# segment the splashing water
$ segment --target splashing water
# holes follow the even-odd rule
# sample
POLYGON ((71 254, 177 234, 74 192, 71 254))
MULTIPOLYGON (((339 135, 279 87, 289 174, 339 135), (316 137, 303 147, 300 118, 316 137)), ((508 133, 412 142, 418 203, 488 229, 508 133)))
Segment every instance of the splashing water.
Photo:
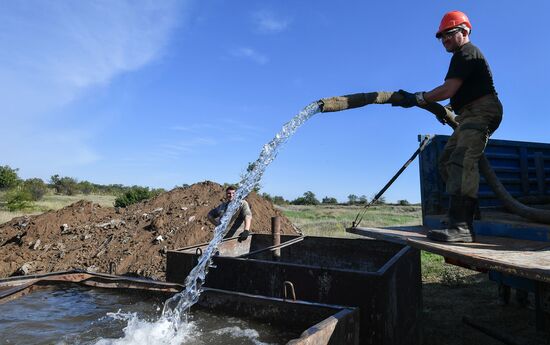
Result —
POLYGON ((310 104, 284 125, 282 129, 271 141, 264 145, 258 159, 253 163, 252 168, 241 181, 233 199, 229 204, 226 211, 214 231, 214 237, 204 251, 197 264, 189 274, 185 282, 185 290, 175 295, 166 301, 160 319, 153 323, 138 320, 136 316, 126 316, 129 325, 125 329, 125 337, 112 342, 102 342, 97 344, 132 344, 131 338, 134 331, 140 328, 146 333, 152 333, 148 335, 141 333, 139 337, 154 340, 151 344, 180 344, 188 340, 193 329, 192 323, 188 322, 188 309, 198 301, 208 272, 208 268, 211 264, 213 255, 216 251, 225 234, 229 223, 235 213, 239 208, 243 199, 257 186, 267 167, 276 157, 280 148, 295 132, 307 120, 320 111, 318 104, 315 102, 310 104), (153 332, 155 337, 150 336, 153 332))
POLYGON ((241 181, 233 199, 229 204, 227 210, 222 217, 219 224, 215 229, 213 238, 203 253, 198 262, 186 279, 185 283, 186 289, 166 301, 163 312, 163 316, 173 320, 176 329, 180 323, 185 321, 185 314, 193 304, 198 301, 212 258, 225 234, 229 222, 232 218, 235 212, 239 209, 241 202, 259 182, 268 165, 275 159, 281 145, 292 136, 299 127, 320 110, 317 103, 312 103, 301 111, 287 123, 283 127, 281 131, 268 143, 264 145, 259 157, 252 165, 253 169, 248 172, 241 181))

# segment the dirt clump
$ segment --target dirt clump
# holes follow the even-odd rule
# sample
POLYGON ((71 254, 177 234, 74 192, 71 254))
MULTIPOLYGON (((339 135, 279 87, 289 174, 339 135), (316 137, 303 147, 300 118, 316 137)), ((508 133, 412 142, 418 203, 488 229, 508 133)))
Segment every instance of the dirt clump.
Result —
MULTIPOLYGON (((34 274, 77 269, 99 272, 109 272, 110 265, 116 269, 115 273, 122 275, 134 275, 163 280, 165 276, 165 263, 166 251, 209 241, 213 235, 214 226, 207 220, 207 213, 221 202, 224 195, 223 187, 217 183, 206 181, 183 188, 176 188, 149 200, 122 208, 102 207, 88 201, 79 201, 62 209, 35 216, 15 218, 0 226, 0 277, 34 274)), ((253 214, 252 232, 257 233, 271 233, 271 216, 281 216, 281 233, 286 234, 296 234, 294 226, 272 204, 255 193, 251 193, 246 199, 250 204, 253 214)))

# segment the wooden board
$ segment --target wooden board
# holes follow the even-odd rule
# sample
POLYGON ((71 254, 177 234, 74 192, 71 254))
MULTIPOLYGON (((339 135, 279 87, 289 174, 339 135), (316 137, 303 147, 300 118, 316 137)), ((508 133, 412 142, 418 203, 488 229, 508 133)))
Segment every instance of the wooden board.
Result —
POLYGON ((487 269, 550 283, 550 243, 500 237, 476 236, 476 243, 456 243, 452 244, 433 241, 426 237, 427 230, 419 226, 414 227, 368 228, 363 227, 347 229, 348 232, 362 235, 368 237, 397 243, 406 244, 416 248, 444 256, 469 266, 481 269, 487 269))

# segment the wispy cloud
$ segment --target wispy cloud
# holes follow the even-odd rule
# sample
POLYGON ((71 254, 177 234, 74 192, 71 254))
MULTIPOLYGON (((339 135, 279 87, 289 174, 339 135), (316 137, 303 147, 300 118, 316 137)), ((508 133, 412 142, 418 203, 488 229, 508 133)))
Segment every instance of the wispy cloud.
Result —
POLYGON ((161 152, 166 155, 171 157, 175 157, 179 156, 183 154, 187 154, 195 152, 202 147, 207 146, 213 146, 217 144, 216 140, 209 137, 198 137, 185 140, 180 140, 176 142, 172 143, 168 143, 161 145, 161 152))
POLYGON ((253 133, 261 130, 261 128, 249 124, 249 123, 228 118, 224 118, 214 123, 209 123, 205 122, 201 123, 196 123, 188 125, 176 125, 169 127, 169 130, 185 132, 195 134, 199 134, 203 133, 207 131, 212 134, 217 135, 232 136, 236 133, 244 131, 251 133, 253 133))
POLYGON ((289 19, 282 18, 277 16, 271 12, 267 10, 263 10, 253 13, 252 18, 258 32, 270 34, 277 33, 281 32, 287 29, 290 23, 289 19))
POLYGON ((137 70, 161 57, 171 34, 177 26, 182 12, 183 1, 140 1, 120 0, 72 1, 0 1, 0 112, 2 119, 0 134, 2 144, 21 142, 21 133, 25 133, 24 143, 9 146, 13 154, 11 161, 23 170, 45 157, 61 157, 59 164, 65 163, 79 165, 97 161, 101 156, 92 145, 93 129, 78 128, 80 121, 71 121, 72 125, 58 121, 54 126, 50 120, 56 111, 76 100, 92 87, 107 87, 114 78, 124 73, 137 70), (58 133, 62 133, 60 141, 56 139, 58 133))
POLYGON ((0 6, 0 75, 2 79, 0 98, 0 110, 11 110, 18 109, 20 113, 34 113, 67 103, 75 98, 84 89, 91 86, 105 84, 121 73, 138 69, 160 56, 171 32, 177 23, 177 3, 168 1, 161 2, 101 1, 78 2, 64 1, 27 3, 23 2, 3 2, 0 6), (27 107, 31 96, 33 100, 33 107, 27 107))
POLYGON ((269 62, 269 58, 266 56, 249 47, 241 47, 231 51, 231 55, 238 58, 241 58, 250 60, 258 64, 263 65, 264 65, 269 62))

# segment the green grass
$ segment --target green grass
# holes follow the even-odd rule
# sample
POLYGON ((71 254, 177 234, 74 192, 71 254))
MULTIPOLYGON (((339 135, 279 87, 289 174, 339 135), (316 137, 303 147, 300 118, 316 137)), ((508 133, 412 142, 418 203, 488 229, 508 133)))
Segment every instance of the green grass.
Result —
MULTIPOLYGON (((109 195, 85 195, 83 194, 71 196, 50 194, 46 194, 43 199, 33 203, 32 208, 24 210, 12 212, 9 211, 5 208, 3 203, 0 203, 0 224, 4 223, 12 219, 12 218, 27 215, 33 215, 42 213, 51 210, 57 210, 76 202, 80 200, 84 200, 91 201, 105 207, 112 207, 116 198, 115 196, 109 195)), ((1 200, 4 195, 0 195, 1 200)))
MULTIPOLYGON (((357 237, 357 235, 347 233, 345 229, 351 226, 357 215, 364 211, 364 207, 359 206, 324 205, 309 206, 290 205, 279 207, 283 214, 306 235, 313 236, 344 237, 357 237)), ((420 206, 379 205, 368 207, 359 226, 370 227, 379 227, 395 225, 419 225, 421 222, 421 213, 420 206)))

